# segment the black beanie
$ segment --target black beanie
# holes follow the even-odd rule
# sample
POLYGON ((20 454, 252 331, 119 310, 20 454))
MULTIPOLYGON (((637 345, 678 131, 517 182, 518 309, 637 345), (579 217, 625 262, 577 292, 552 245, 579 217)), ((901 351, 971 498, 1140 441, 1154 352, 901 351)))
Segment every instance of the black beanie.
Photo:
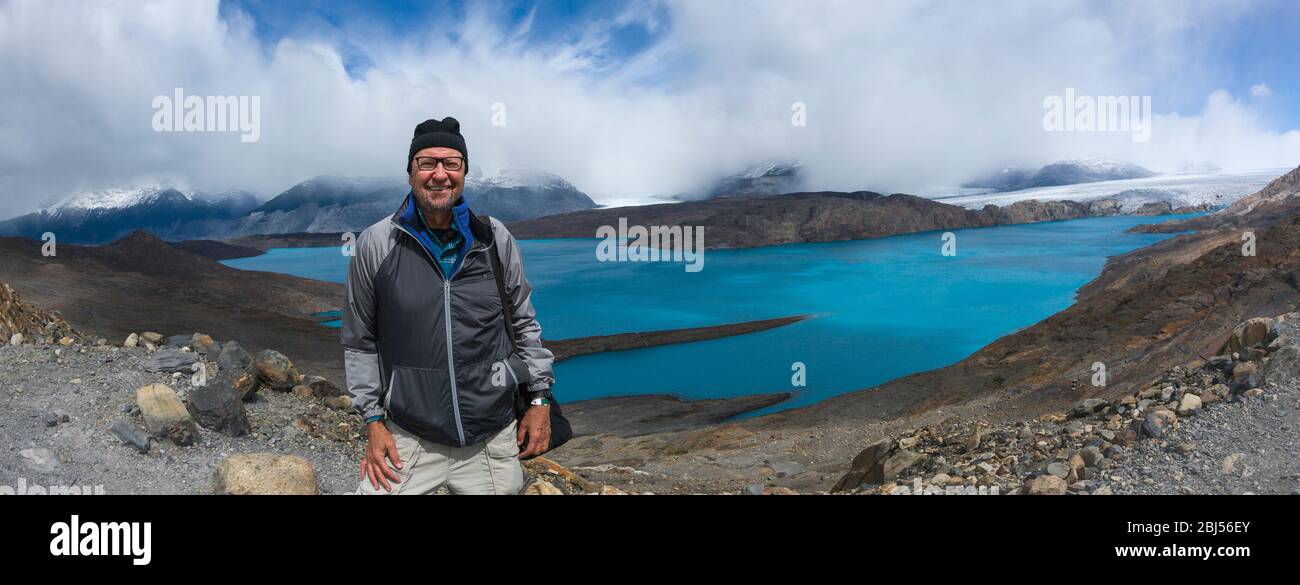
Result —
POLYGON ((448 116, 442 120, 432 119, 427 120, 417 125, 411 142, 406 169, 408 174, 410 173, 411 163, 417 152, 423 149, 433 147, 444 147, 458 150, 465 158, 468 165, 468 155, 464 139, 460 132, 459 122, 453 117, 448 116))

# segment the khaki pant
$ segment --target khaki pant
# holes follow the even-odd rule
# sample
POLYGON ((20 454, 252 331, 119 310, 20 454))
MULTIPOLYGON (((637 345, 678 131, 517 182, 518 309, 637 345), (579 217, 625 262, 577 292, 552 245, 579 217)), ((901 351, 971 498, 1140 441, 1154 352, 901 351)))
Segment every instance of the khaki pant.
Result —
POLYGON ((356 493, 364 495, 388 494, 420 495, 433 493, 436 489, 444 485, 454 494, 491 495, 517 495, 524 486, 523 468, 518 458, 519 448, 516 442, 517 422, 513 422, 484 442, 463 447, 456 447, 439 444, 417 437, 388 420, 384 423, 394 437, 403 468, 395 471, 401 479, 399 483, 390 482, 392 492, 374 488, 369 478, 363 478, 356 493))

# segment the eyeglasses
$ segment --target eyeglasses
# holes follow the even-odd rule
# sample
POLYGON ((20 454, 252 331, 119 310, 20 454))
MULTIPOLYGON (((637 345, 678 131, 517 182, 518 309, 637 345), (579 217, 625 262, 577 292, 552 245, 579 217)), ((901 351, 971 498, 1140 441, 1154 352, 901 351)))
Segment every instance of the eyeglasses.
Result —
POLYGON ((464 157, 445 157, 441 158, 431 157, 418 157, 414 159, 415 165, 418 170, 427 172, 436 170, 439 163, 441 163, 445 171, 451 172, 460 171, 464 166, 464 157))

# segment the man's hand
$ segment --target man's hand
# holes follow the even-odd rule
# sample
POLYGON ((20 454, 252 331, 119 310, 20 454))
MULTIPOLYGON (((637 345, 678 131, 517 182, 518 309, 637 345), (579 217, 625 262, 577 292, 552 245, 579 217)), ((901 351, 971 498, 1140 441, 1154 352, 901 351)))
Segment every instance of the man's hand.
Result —
POLYGON ((550 406, 533 405, 525 413, 518 427, 517 443, 520 447, 519 459, 525 459, 545 453, 550 445, 551 430, 550 419, 550 406))
POLYGON ((368 443, 364 457, 361 463, 361 472, 363 481, 368 478, 376 490, 382 489, 386 491, 391 491, 390 481, 394 483, 400 483, 400 477, 395 470, 400 470, 403 464, 400 458, 394 438, 381 420, 367 424, 368 436, 368 443), (392 462, 392 467, 385 463, 385 457, 392 462))

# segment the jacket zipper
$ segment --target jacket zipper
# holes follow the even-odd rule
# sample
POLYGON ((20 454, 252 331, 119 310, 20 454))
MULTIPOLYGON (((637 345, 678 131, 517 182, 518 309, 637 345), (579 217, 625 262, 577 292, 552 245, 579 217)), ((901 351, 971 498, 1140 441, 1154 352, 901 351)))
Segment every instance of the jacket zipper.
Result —
MULTIPOLYGON (((449 376, 451 386, 454 421, 457 429, 459 443, 462 447, 466 444, 459 406, 459 398, 453 356, 453 337, 452 337, 450 292, 451 280, 455 274, 450 276, 444 275, 444 321, 446 325, 447 353, 449 376)), ((416 241, 433 263, 441 274, 441 266, 433 256, 413 234, 398 222, 393 221, 394 225, 404 233, 416 241)), ((471 250, 465 254, 467 258, 475 250, 471 250)))

